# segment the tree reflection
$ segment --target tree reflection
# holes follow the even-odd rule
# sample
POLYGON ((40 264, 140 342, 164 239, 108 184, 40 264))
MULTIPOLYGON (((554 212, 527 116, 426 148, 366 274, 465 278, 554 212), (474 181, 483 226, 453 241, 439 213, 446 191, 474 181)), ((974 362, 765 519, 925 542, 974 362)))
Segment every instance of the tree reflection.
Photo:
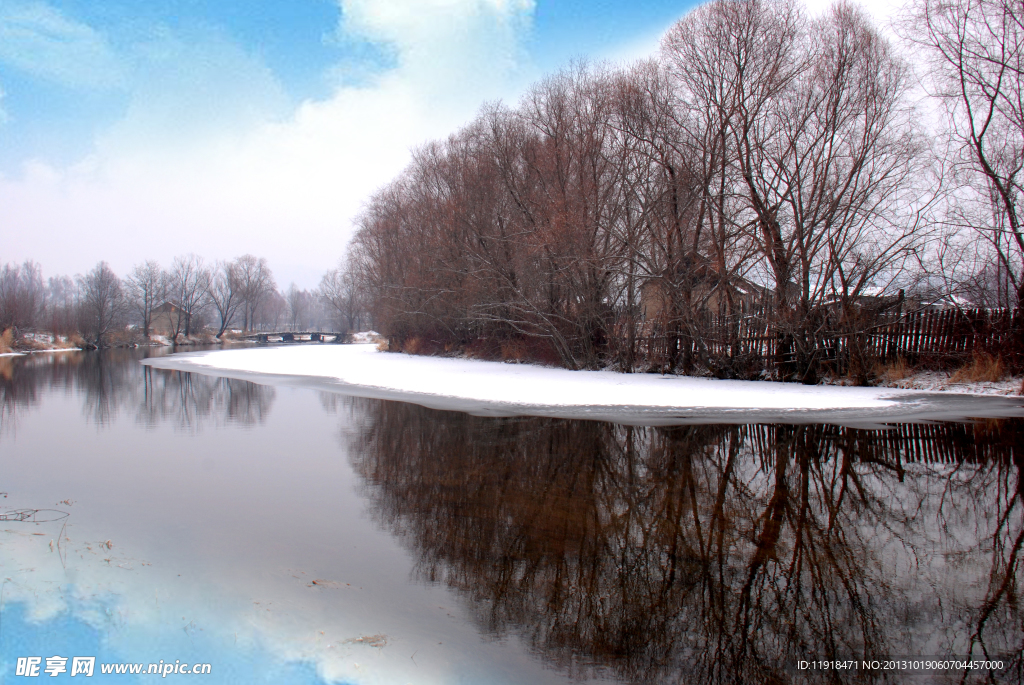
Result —
POLYGON ((232 423, 245 425, 262 424, 268 415, 276 394, 274 388, 241 380, 215 377, 170 370, 141 367, 144 381, 142 401, 137 404, 136 419, 149 426, 170 421, 180 429, 199 430, 207 421, 217 425, 232 423))
POLYGON ((1024 469, 1024 433, 1018 424, 1015 430, 1008 430, 1002 422, 989 421, 976 426, 976 439, 985 451, 1003 457, 986 460, 971 468, 958 464, 945 481, 938 518, 946 535, 965 539, 966 543, 953 559, 959 563, 973 559, 978 561, 981 571, 973 593, 977 597, 973 603, 961 601, 953 604, 956 619, 970 635, 970 650, 985 655, 1012 654, 1013 668, 1020 678, 1024 672, 1022 657, 1024 653, 1024 615, 1019 606, 1022 587, 1022 547, 1024 543, 1024 483, 1021 476, 1024 469))
POLYGON ((208 425, 240 424, 251 425, 264 422, 277 395, 272 387, 258 385, 247 381, 156 369, 136 363, 147 355, 137 350, 115 349, 92 353, 79 352, 9 358, 0 358, 0 435, 12 432, 18 411, 37 405, 48 392, 72 393, 81 397, 83 414, 97 426, 107 426, 120 415, 133 416, 136 422, 149 428, 168 423, 181 430, 197 431, 208 425))
POLYGON ((66 354, 49 354, 47 355, 30 355, 10 357, 0 357, 0 436, 8 434, 14 430, 19 413, 38 404, 43 393, 57 386, 61 386, 73 372, 69 370, 80 362, 76 355, 66 354))
MULTIPOLYGON (((445 583, 469 596, 486 631, 520 633, 537 652, 578 675, 606 670, 630 682, 790 682, 808 677, 791 669, 795 660, 832 657, 871 658, 888 655, 1004 654, 1021 648, 1020 575, 1020 422, 994 422, 981 426, 946 424, 870 431, 831 426, 698 426, 642 428, 583 421, 536 418, 488 419, 389 402, 366 402, 368 419, 355 442, 354 458, 381 522, 402 536, 418 555, 417 574, 427 581, 445 583), (960 563, 941 565, 958 554, 960 563)), ((874 678, 865 672, 832 673, 827 678, 842 683, 874 678)))

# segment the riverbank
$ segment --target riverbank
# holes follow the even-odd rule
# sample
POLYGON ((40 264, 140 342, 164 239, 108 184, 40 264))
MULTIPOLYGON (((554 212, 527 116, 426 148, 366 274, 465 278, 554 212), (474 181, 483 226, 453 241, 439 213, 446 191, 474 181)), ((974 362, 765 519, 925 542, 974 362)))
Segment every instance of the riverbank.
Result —
POLYGON ((82 350, 85 344, 81 337, 73 336, 67 337, 36 333, 29 333, 15 339, 9 329, 0 334, 0 356, 18 356, 32 353, 73 351, 82 350))
POLYGON ((386 353, 369 344, 345 345, 303 345, 176 354, 144 362, 155 367, 242 378, 259 382, 311 386, 344 394, 407 401, 432 407, 488 414, 526 414, 674 423, 693 421, 808 421, 879 422, 891 416, 940 419, 955 416, 1024 416, 1022 401, 961 393, 931 393, 899 388, 859 388, 823 385, 812 386, 764 381, 740 381, 651 374, 623 374, 611 371, 575 371, 531 365, 386 353))
POLYGON ((936 392, 965 393, 977 395, 1018 396, 1024 395, 1024 376, 1009 376, 997 381, 985 381, 963 382, 957 380, 955 373, 939 371, 917 371, 900 380, 884 380, 879 382, 878 387, 936 392))

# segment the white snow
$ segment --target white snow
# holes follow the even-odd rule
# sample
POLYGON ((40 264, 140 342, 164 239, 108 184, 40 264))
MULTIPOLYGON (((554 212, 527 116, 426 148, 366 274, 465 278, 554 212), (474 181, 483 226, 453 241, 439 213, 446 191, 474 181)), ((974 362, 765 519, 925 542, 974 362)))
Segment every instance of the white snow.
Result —
POLYGON ((1024 377, 1018 376, 1011 376, 995 382, 952 382, 952 373, 940 371, 918 371, 903 379, 885 383, 885 387, 928 391, 929 392, 947 392, 1010 396, 1019 394, 1024 384, 1024 377))
MULTIPOLYGON (((574 371, 547 367, 379 352, 373 344, 312 345, 209 351, 149 359, 145 363, 159 367, 247 378, 264 382, 288 378, 292 384, 312 385, 347 394, 399 399, 434 407, 486 413, 535 413, 578 416, 563 409, 586 408, 589 416, 604 418, 622 412, 676 412, 672 420, 744 413, 746 420, 766 420, 796 413, 814 414, 840 412, 848 420, 883 420, 891 413, 919 413, 923 405, 935 406, 937 395, 925 396, 919 391, 884 388, 855 388, 831 386, 810 386, 762 381, 732 381, 648 374, 623 374, 610 371, 574 371)), ((945 397, 971 403, 1001 400, 999 415, 1021 415, 1019 401, 1011 405, 1009 398, 985 398, 947 393, 945 397)), ((992 415, 978 411, 963 416, 992 415)))
POLYGON ((352 343, 376 343, 384 339, 375 331, 366 331, 352 334, 351 339, 352 343))

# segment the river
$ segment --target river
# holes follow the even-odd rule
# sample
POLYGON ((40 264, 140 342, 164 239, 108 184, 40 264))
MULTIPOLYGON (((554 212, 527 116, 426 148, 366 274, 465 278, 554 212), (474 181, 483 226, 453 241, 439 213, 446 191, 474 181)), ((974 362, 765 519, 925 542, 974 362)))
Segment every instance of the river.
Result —
POLYGON ((1022 548, 1024 541, 1024 419, 892 424, 883 430, 821 424, 638 426, 551 416, 489 417, 303 388, 151 368, 138 363, 151 349, 0 357, 0 683, 32 682, 17 675, 34 656, 46 681, 71 679, 73 657, 93 657, 99 682, 151 682, 155 675, 101 674, 102 664, 176 665, 167 678, 186 681, 180 665, 210 664, 207 683, 610 683, 962 682, 1021 682, 1024 627, 1022 548), (919 668, 899 662, 970 657, 999 663, 994 671, 919 668), (44 673, 50 657, 66 658, 66 672, 44 673))

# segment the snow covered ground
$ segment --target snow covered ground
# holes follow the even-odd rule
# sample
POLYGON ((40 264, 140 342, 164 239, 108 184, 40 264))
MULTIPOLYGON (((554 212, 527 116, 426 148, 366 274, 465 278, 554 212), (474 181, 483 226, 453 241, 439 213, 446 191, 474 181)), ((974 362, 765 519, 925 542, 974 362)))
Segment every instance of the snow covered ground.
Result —
POLYGON ((352 334, 351 338, 351 342, 356 343, 377 343, 383 339, 380 334, 374 331, 366 331, 352 334))
POLYGON ((373 344, 348 345, 300 345, 186 353, 145 360, 150 366, 246 379, 258 382, 306 386, 350 395, 407 401, 438 409, 449 409, 487 415, 541 415, 601 419, 632 423, 665 424, 718 421, 741 423, 756 421, 810 422, 827 421, 855 425, 873 425, 894 420, 935 420, 974 417, 1024 416, 1024 399, 952 393, 926 393, 906 389, 815 386, 757 381, 731 381, 648 374, 622 374, 609 371, 580 371, 463 359, 439 358, 379 352, 373 344))
POLYGON ((45 353, 55 353, 66 352, 81 351, 80 348, 74 347, 69 348, 59 348, 35 349, 25 352, 19 351, 0 353, 0 357, 26 356, 30 354, 45 353))
POLYGON ((951 382, 952 374, 940 371, 919 371, 903 379, 886 383, 886 387, 917 390, 923 390, 931 392, 949 392, 1007 396, 1018 395, 1024 385, 1024 377, 1010 377, 997 382, 983 382, 961 383, 951 382))

